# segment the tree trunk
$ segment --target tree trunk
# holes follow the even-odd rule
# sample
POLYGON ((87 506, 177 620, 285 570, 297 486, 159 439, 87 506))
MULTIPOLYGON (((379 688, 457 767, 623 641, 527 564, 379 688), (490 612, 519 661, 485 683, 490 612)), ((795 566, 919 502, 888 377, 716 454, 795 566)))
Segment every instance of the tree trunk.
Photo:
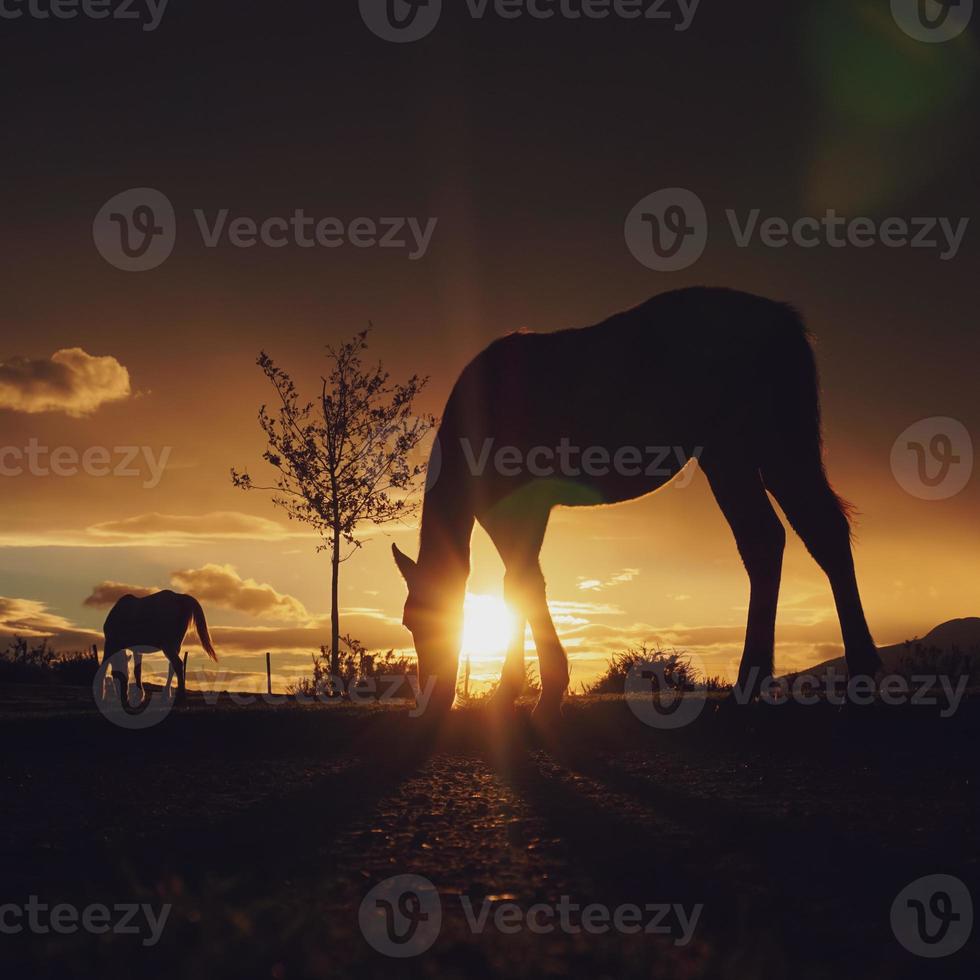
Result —
POLYGON ((340 639, 339 616, 339 594, 340 536, 339 531, 335 529, 333 538, 331 586, 331 673, 334 678, 339 677, 339 647, 340 639))

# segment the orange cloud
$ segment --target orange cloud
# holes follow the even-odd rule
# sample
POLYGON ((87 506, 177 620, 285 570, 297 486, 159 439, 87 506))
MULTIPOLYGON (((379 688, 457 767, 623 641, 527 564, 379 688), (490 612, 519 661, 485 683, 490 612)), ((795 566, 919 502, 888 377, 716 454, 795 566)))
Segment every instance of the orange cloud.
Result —
POLYGON ((177 515, 154 512, 96 524, 86 529, 89 535, 115 542, 132 539, 141 544, 157 541, 176 543, 191 539, 245 539, 282 540, 292 537, 304 537, 308 534, 291 531, 275 521, 235 511, 219 511, 198 515, 177 515))
POLYGON ((172 572, 172 582, 176 588, 194 595, 203 603, 211 603, 258 617, 290 622, 307 622, 312 618, 303 604, 295 597, 277 592, 271 585, 257 582, 253 579, 243 579, 231 565, 209 563, 200 568, 172 572))
POLYGON ((31 414, 47 412, 62 412, 73 417, 83 417, 91 414, 104 404, 128 398, 131 394, 129 371, 112 356, 92 356, 79 347, 57 350, 49 359, 15 358, 0 364, 0 408, 31 414))
POLYGON ((0 596, 0 639, 9 639, 17 636, 29 639, 51 639, 53 648, 60 650, 76 649, 89 646, 98 639, 98 634, 75 626, 70 620, 48 611, 46 603, 38 600, 0 596))
MULTIPOLYGON (((241 577, 233 566, 210 563, 200 568, 179 570, 171 572, 171 583, 174 589, 191 594, 207 606, 211 605, 243 612, 253 616, 285 622, 311 624, 314 619, 300 600, 287 594, 280 593, 270 584, 260 583, 254 579, 241 577)), ((158 588, 106 580, 96 585, 83 604, 95 608, 109 608, 125 595, 145 596, 158 592, 158 588)))
POLYGON ((108 580, 100 583, 94 587, 93 591, 84 601, 83 605, 95 608, 107 608, 112 606, 121 598, 126 595, 132 595, 142 597, 155 593, 156 589, 148 587, 129 585, 108 580))
POLYGON ((626 568, 605 580, 590 578, 580 578, 578 585, 578 589, 584 591, 603 591, 618 585, 631 582, 636 576, 640 574, 640 570, 636 568, 626 568))

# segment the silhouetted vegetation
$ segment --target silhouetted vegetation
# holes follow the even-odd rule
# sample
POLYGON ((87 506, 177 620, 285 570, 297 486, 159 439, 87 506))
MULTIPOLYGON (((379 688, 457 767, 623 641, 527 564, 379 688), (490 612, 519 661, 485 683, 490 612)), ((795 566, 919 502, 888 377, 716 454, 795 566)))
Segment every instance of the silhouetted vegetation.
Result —
MULTIPOLYGON (((470 688, 469 675, 469 664, 467 660, 457 691, 457 698, 461 705, 477 704, 492 699, 500 686, 499 680, 492 683, 477 693, 473 693, 470 688)), ((532 662, 526 662, 524 666, 525 676, 524 686, 517 696, 532 696, 536 698, 540 695, 541 691, 540 679, 536 668, 532 662)))
POLYGON ((16 635, 0 653, 0 683, 89 685, 93 683, 98 667, 98 658, 95 649, 63 653, 52 650, 47 639, 32 643, 16 635))
POLYGON ((435 424, 432 415, 414 415, 412 404, 429 379, 413 376, 404 384, 393 384, 380 364, 365 368, 360 357, 367 348, 367 330, 337 348, 326 347, 329 373, 321 378, 321 390, 313 401, 303 402, 293 379, 263 351, 256 362, 275 389, 277 409, 271 413, 264 404, 259 411, 259 422, 269 442, 262 458, 277 471, 271 486, 255 482, 248 471, 231 470, 232 482, 241 489, 271 491, 273 504, 286 512, 289 518, 307 524, 322 538, 318 550, 331 553, 331 674, 339 676, 341 652, 338 591, 340 565, 362 545, 357 536, 361 524, 384 525, 410 516, 418 507, 411 493, 426 467, 411 461, 411 455, 435 424))
POLYGON ((635 669, 652 667, 668 689, 680 691, 720 691, 731 687, 719 677, 703 675, 692 663, 688 654, 674 650, 666 651, 660 648, 649 648, 644 644, 637 648, 632 648, 611 657, 605 673, 592 683, 580 685, 584 695, 624 694, 627 678, 635 669))
POLYGON ((346 635, 340 638, 343 648, 337 658, 332 657, 329 648, 325 646, 312 655, 312 674, 292 682, 286 689, 289 695, 320 699, 347 696, 353 691, 358 699, 379 698, 382 694, 387 697, 414 698, 414 692, 407 678, 417 673, 415 658, 395 654, 394 650, 370 654, 356 638, 346 635), (337 670, 332 669, 332 662, 337 662, 337 670))
POLYGON ((911 677, 936 674, 951 678, 968 677, 968 687, 980 686, 980 645, 976 645, 964 652, 956 643, 946 650, 935 646, 926 646, 921 642, 914 640, 905 642, 905 650, 892 673, 911 679, 911 677))

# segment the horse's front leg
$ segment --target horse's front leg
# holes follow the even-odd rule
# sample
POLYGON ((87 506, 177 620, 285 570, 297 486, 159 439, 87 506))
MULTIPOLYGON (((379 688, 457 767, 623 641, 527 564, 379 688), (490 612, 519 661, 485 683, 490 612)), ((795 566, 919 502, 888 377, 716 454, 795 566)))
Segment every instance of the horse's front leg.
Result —
POLYGON ((494 706, 510 710, 515 700, 522 694, 526 682, 525 663, 525 640, 526 616, 524 599, 519 577, 509 573, 504 578, 504 600, 514 617, 513 630, 511 634, 499 685, 492 698, 494 706))
POLYGON ((551 720, 559 713, 562 698, 568 686, 569 675, 567 658, 559 640, 547 606, 545 583, 538 558, 548 521, 549 511, 547 507, 525 511, 516 517, 512 514, 482 520, 504 561, 506 572, 504 585, 505 599, 518 616, 515 632, 505 665, 501 683, 502 690, 513 697, 524 688, 523 646, 525 622, 530 624, 538 654, 542 691, 534 713, 537 718, 551 720))
POLYGON ((119 695, 121 707, 125 710, 129 707, 128 693, 129 679, 128 661, 126 651, 122 649, 115 652, 110 660, 113 683, 117 689, 119 695))
POLYGON ((560 715, 561 702, 569 684, 568 660, 555 628, 547 603, 544 578, 539 569, 527 594, 528 616, 538 655, 541 683, 541 694, 533 713, 534 718, 550 724, 560 715))

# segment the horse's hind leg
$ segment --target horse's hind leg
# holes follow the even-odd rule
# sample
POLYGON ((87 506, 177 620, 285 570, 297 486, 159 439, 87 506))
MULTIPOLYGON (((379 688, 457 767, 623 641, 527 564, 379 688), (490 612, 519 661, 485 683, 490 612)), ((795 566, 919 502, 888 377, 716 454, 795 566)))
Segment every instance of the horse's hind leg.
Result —
POLYGON ((852 676, 873 675, 880 668, 880 660, 866 621, 858 589, 851 547, 851 532, 846 507, 837 496, 827 480, 819 450, 815 449, 805 454, 795 456, 787 454, 763 467, 763 479, 810 553, 829 578, 841 627, 848 670, 852 676))
POLYGON ((773 671, 775 623, 785 537, 785 531, 768 498, 759 471, 749 463, 704 456, 701 463, 715 497, 733 531, 737 546, 750 580, 750 599, 744 647, 738 678, 739 691, 746 697, 756 696, 773 671))
MULTIPOLYGON (((164 651, 170 665, 170 669, 177 678, 177 690, 175 698, 175 703, 182 703, 186 698, 185 675, 180 655, 179 649, 168 649, 164 651)), ((168 677, 168 691, 170 682, 168 677)))

